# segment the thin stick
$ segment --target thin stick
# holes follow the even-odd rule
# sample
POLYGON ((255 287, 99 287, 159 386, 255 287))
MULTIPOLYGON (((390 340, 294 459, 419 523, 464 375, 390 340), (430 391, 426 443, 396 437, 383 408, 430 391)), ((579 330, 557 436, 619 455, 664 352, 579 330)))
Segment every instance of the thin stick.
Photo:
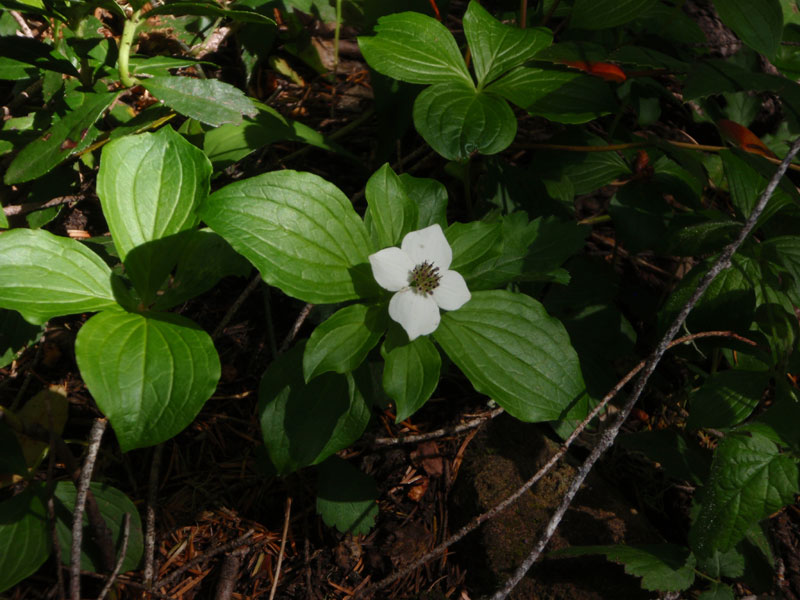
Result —
POLYGON ((275 595, 277 588, 281 570, 284 555, 290 520, 291 512, 292 499, 289 495, 286 500, 285 516, 281 542, 278 558, 269 600, 274 600, 275 595))
POLYGON ((119 556, 116 564, 106 583, 98 596, 97 600, 103 600, 110 590, 121 570, 125 558, 127 554, 130 530, 130 522, 131 518, 130 513, 125 513, 123 517, 121 547, 119 556))
POLYGON ((22 215, 51 207, 69 203, 75 201, 77 202, 85 197, 84 195, 64 195, 42 203, 35 202, 15 205, 11 205, 3 207, 3 211, 6 217, 18 215, 22 215))
POLYGON ((9 10, 11 15, 17 22, 24 37, 33 38, 35 37, 32 31, 28 25, 24 18, 18 11, 14 10, 9 10))
POLYGON ((442 428, 423 434, 419 434, 397 437, 389 437, 377 438, 371 443, 375 446, 385 446, 419 442, 457 434, 470 429, 478 427, 487 421, 495 418, 504 412, 503 408, 499 407, 484 415, 461 424, 455 426, 442 428))
POLYGON ((158 482, 160 467, 163 451, 164 444, 158 444, 154 449, 148 483, 148 492, 146 514, 145 553, 144 581, 146 586, 152 585, 154 576, 155 538, 155 509, 158 493, 158 482))
POLYGON ((300 312, 290 332, 283 341, 279 350, 279 354, 283 354, 295 339, 299 331, 314 305, 310 303, 307 303, 300 312))
POLYGON ((256 275, 231 306, 217 326, 211 336, 213 340, 216 340, 221 334, 232 318, 241 307, 244 302, 255 289, 261 281, 260 273, 257 273, 256 275))
POLYGON ((83 528, 83 519, 85 507, 93 470, 104 431, 108 421, 103 418, 99 418, 94 421, 90 432, 88 450, 79 479, 73 516, 72 533, 72 541, 70 561, 70 592, 71 600, 80 600, 80 578, 81 552, 83 528))
POLYGON ((793 159, 800 149, 800 137, 792 145, 790 150, 769 182, 745 224, 734 241, 726 247, 699 283, 697 288, 676 317, 669 329, 661 339, 647 360, 641 375, 637 380, 631 395, 611 425, 602 434, 599 442, 579 469, 570 486, 532 551, 515 572, 491 598, 491 600, 505 600, 539 557, 555 531, 583 482, 600 456, 613 444, 622 426, 639 398, 656 367, 689 314, 711 283, 722 271, 730 266, 732 257, 752 230, 793 159))
POLYGON ((252 536, 255 530, 251 529, 244 534, 231 542, 219 546, 201 555, 197 556, 183 565, 168 576, 157 581, 152 587, 158 589, 172 585, 177 579, 187 571, 200 563, 213 557, 221 553, 227 552, 241 546, 252 536))
MULTIPOLYGON (((359 597, 367 598, 370 594, 387 587, 399 579, 404 577, 424 564, 445 552, 447 548, 464 538, 482 524, 507 508, 539 481, 560 459, 579 435, 632 378, 645 367, 647 361, 643 360, 624 376, 579 425, 574 430, 561 446, 539 470, 517 490, 505 499, 487 511, 476 517, 432 550, 407 566, 363 591, 359 597)), ((711 331, 688 335, 673 341, 668 347, 671 347, 701 338, 710 337, 730 337, 755 346, 755 343, 732 332, 726 331, 711 331)))

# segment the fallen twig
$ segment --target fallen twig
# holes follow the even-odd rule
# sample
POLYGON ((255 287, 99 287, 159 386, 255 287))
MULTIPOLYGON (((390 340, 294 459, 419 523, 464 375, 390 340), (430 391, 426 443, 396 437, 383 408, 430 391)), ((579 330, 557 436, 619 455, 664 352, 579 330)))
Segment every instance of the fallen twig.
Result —
MULTIPOLYGON (((548 461, 528 480, 512 494, 492 508, 473 519, 435 548, 403 568, 363 591, 355 598, 370 598, 375 592, 385 588, 443 553, 452 545, 464 538, 482 524, 507 508, 539 481, 560 459, 579 435, 633 377, 646 366, 648 360, 643 360, 624 376, 579 425, 575 429, 548 461)), ((701 338, 710 337, 730 337, 754 345, 754 342, 728 331, 710 331, 685 336, 670 343, 671 347, 701 338)))
POLYGON ((384 446, 411 443, 416 443, 451 435, 455 435, 464 431, 476 428, 488 421, 498 416, 504 412, 503 408, 499 407, 486 414, 461 424, 449 427, 441 428, 427 433, 396 437, 384 437, 374 439, 372 443, 375 446, 384 446))
POLYGON ((303 307, 294 323, 292 328, 283 341, 278 352, 280 354, 284 353, 295 339, 299 331, 314 305, 309 303, 303 307))
POLYGON ((217 326, 214 330, 211 337, 214 341, 219 337, 232 318, 241 307, 244 302, 255 289, 261 281, 261 277, 258 272, 256 275, 249 283, 236 300, 230 307, 217 326))
POLYGON ((237 548, 241 546, 252 536, 255 530, 251 529, 238 538, 228 543, 213 548, 207 552, 197 556, 183 565, 168 576, 157 581, 153 586, 154 589, 158 589, 172 585, 177 579, 187 571, 202 562, 220 554, 237 548))
POLYGON ((285 516, 280 548, 273 581, 270 594, 269 600, 273 600, 276 593, 282 565, 288 533, 288 529, 290 521, 291 511, 292 499, 289 495, 286 500, 285 516))
POLYGON ((700 281, 696 290, 685 304, 661 340, 648 358, 629 398, 612 423, 602 434, 598 443, 581 466, 562 500, 530 554, 497 592, 492 596, 490 600, 504 600, 522 579, 541 554, 570 505, 580 486, 598 459, 614 442, 618 433, 640 396, 650 377, 666 351, 673 344, 672 340, 683 325, 684 321, 711 283, 724 269, 728 268, 732 257, 752 230, 793 159, 800 149, 800 137, 792 145, 788 153, 771 179, 735 240, 725 248, 709 270, 700 281))
POLYGON ((115 566, 107 581, 98 596, 97 600, 103 600, 110 590, 121 570, 122 565, 127 554, 129 539, 131 518, 130 513, 125 513, 123 517, 122 530, 122 535, 120 553, 115 566))
POLYGON ((71 600, 80 600, 80 574, 83 527, 83 518, 93 470, 102 438, 107 422, 106 418, 99 418, 94 421, 90 432, 88 449, 77 487, 77 492, 73 514, 72 533, 72 542, 70 560, 70 592, 71 600))
POLYGON ((161 460, 163 452, 163 444, 158 444, 154 449, 148 483, 148 491, 146 511, 146 525, 144 545, 145 551, 144 581, 146 586, 150 586, 153 581, 154 575, 155 539, 156 535, 155 530, 155 508, 158 492, 158 480, 161 460))

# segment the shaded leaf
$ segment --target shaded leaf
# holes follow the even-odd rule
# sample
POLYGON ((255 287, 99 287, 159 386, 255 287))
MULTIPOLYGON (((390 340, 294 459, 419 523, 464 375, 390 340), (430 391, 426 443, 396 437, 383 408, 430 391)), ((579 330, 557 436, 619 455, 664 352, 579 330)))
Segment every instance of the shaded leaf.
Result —
POLYGON ((23 148, 9 166, 4 176, 4 182, 8 185, 29 181, 43 175, 71 155, 84 149, 93 141, 96 130, 91 129, 94 124, 117 97, 117 92, 94 94, 83 94, 83 104, 76 107, 38 138, 23 148))
POLYGON ((379 511, 377 502, 378 496, 377 488, 373 478, 363 473, 346 461, 334 456, 319 465, 318 473, 316 510, 328 526, 337 528, 340 532, 354 535, 367 534, 373 526, 379 511))

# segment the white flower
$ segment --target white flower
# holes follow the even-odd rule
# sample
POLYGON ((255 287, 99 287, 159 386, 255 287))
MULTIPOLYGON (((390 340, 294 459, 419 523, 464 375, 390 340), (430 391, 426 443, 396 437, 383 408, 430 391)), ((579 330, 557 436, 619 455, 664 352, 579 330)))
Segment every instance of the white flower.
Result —
POLYGON ((452 250, 440 226, 436 224, 423 229, 408 233, 403 239, 400 248, 394 247, 386 248, 369 256, 373 275, 380 286, 395 293, 389 303, 389 316, 403 327, 412 341, 421 335, 427 335, 436 330, 440 321, 439 309, 456 310, 470 300, 471 296, 464 279, 459 273, 449 270, 452 259, 452 250))

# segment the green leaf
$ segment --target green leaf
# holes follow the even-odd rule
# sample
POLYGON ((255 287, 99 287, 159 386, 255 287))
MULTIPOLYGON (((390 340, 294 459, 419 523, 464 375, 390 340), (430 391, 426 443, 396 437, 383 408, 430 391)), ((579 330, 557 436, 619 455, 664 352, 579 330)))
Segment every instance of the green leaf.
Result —
POLYGON ((373 174, 367 182, 365 192, 369 213, 369 218, 376 235, 377 245, 382 248, 393 246, 399 246, 405 234, 418 229, 419 211, 417 204, 410 199, 401 180, 387 162, 373 174))
MULTIPOLYGON (((756 298, 755 291, 761 278, 761 270, 756 262, 740 253, 733 256, 731 267, 722 271, 712 282, 687 319, 689 331, 714 330, 747 329, 752 321, 756 298)), ((681 280, 667 300, 659 315, 659 320, 663 327, 667 326, 697 288, 698 283, 710 266, 712 260, 707 260, 694 266, 690 272, 681 280)))
MULTIPOLYGON (((104 522, 111 532, 117 560, 121 551, 123 518, 126 513, 130 515, 129 538, 125 557, 122 562, 121 572, 131 571, 138 567, 143 553, 143 535, 140 517, 136 507, 129 497, 119 490, 111 486, 93 481, 90 488, 104 522)), ((54 492, 56 517, 55 528, 61 551, 61 559, 64 565, 69 565, 71 552, 73 515, 77 492, 73 482, 63 481, 57 484, 54 492)), ((81 569, 86 571, 103 572, 103 563, 101 551, 94 538, 87 515, 83 515, 83 544, 81 550, 81 569)))
POLYGON ((246 277, 253 269, 248 261, 234 251, 228 243, 219 235, 207 229, 188 231, 180 253, 176 258, 174 273, 165 289, 160 291, 153 305, 154 310, 165 310, 192 298, 214 287, 221 278, 228 276, 246 277))
POLYGON ((40 177, 71 155, 84 149, 92 142, 96 131, 89 135, 93 125, 117 97, 119 92, 84 94, 82 104, 76 107, 38 138, 24 147, 9 166, 4 176, 4 182, 8 185, 24 182, 40 177))
POLYGON ((332 457, 319 465, 318 473, 316 510, 328 527, 336 527, 340 532, 354 535, 367 534, 374 525, 379 510, 377 502, 378 497, 377 488, 373 478, 363 473, 346 461, 338 457, 332 457))
POLYGON ((697 600, 734 600, 735 598, 734 590, 727 584, 717 582, 713 582, 710 588, 699 595, 697 600))
POLYGON ((35 343, 43 331, 43 326, 33 325, 25 320, 17 311, 0 309, 0 368, 7 366, 16 358, 25 346, 35 343))
POLYGON ((384 75, 410 83, 427 84, 456 81, 474 88, 474 83, 468 71, 454 38, 445 26, 429 16, 414 12, 404 12, 382 17, 375 28, 375 37, 358 37, 359 46, 369 66, 384 75))
MULTIPOLYGON (((28 473, 28 469, 23 452, 16 434, 9 426, 7 422, 7 417, 0 420, 0 480, 5 479, 5 476, 12 474, 24 475, 28 473)), ((4 408, 4 412, 9 409, 4 408)))
POLYGON ((409 343, 394 346, 386 342, 381 349, 385 362, 383 373, 383 388, 388 396, 395 402, 396 408, 395 422, 399 423, 412 415, 423 406, 431 396, 438 385, 441 367, 441 357, 435 346, 427 336, 422 336, 409 343))
POLYGON ((363 361, 369 352, 379 341, 387 326, 387 314, 384 307, 355 304, 341 309, 317 327, 311 335, 306 346, 303 361, 303 374, 306 382, 326 372, 346 373, 355 370, 363 361))
POLYGON ((204 154, 169 127, 164 127, 157 132, 125 137, 108 143, 103 149, 97 184, 97 191, 116 249, 123 260, 131 249, 146 242, 156 240, 194 227, 199 221, 196 211, 207 195, 212 167, 204 154))
POLYGON ((608 560, 623 564, 626 573, 642 578, 641 588, 652 591, 681 591, 690 587, 695 579, 695 559, 686 548, 672 544, 659 544, 640 546, 596 546, 574 547, 550 553, 550 557, 571 556, 579 556, 595 554, 604 554, 608 560))
POLYGON ((729 370, 714 374, 708 378, 699 390, 692 394, 687 427, 691 429, 732 427, 748 417, 759 403, 762 393, 769 383, 770 376, 769 372, 761 372, 741 370, 729 370))
POLYGON ((767 256, 782 265, 791 275, 794 280, 793 286, 797 293, 800 293, 800 236, 775 236, 762 243, 762 251, 764 256, 767 256))
POLYGON ((170 271, 186 237, 173 235, 194 228, 198 222, 197 209, 207 196, 212 167, 204 154, 169 127, 164 127, 157 132, 125 137, 111 142, 104 147, 97 184, 97 192, 116 248, 145 304, 151 303, 158 288, 170 271), (146 244, 157 240, 161 243, 146 244))
POLYGON ((261 25, 276 25, 274 20, 259 13, 245 8, 233 9, 226 9, 215 3, 207 2, 178 1, 163 4, 152 8, 142 15, 141 19, 147 19, 153 16, 162 14, 179 16, 184 15, 196 15, 231 19, 238 22, 257 23, 261 25))
POLYGON ((413 110, 414 123, 419 133, 434 150, 449 160, 465 160, 475 153, 495 154, 508 147, 516 136, 517 122, 512 110, 502 98, 491 94, 476 92, 472 86, 457 82, 446 82, 426 88, 416 99, 413 110))
POLYGON ((656 0, 575 0, 570 22, 570 27, 576 29, 587 29, 592 30, 616 27, 641 16, 657 5, 656 0))
POLYGON ((399 176, 408 197, 412 199, 417 205, 418 211, 418 221, 414 230, 419 230, 434 224, 439 224, 444 230, 447 226, 446 215, 448 200, 447 188, 438 180, 426 178, 418 178, 404 173, 399 176))
POLYGON ((201 210, 203 220, 230 243, 234 249, 254 264, 266 282, 303 301, 315 303, 332 303, 350 300, 375 293, 375 284, 368 264, 368 257, 372 249, 365 226, 352 207, 351 203, 337 187, 316 175, 286 170, 268 173, 226 186, 211 195, 201 210))
POLYGON ((49 45, 31 38, 16 36, 0 36, 0 80, 20 80, 40 77, 40 70, 49 71, 76 77, 80 74, 73 65, 49 45))
POLYGON ((257 111, 252 101, 239 89, 231 85, 215 79, 198 79, 182 76, 164 76, 144 79, 140 82, 150 93, 175 111, 212 126, 217 126, 227 123, 241 124, 243 115, 254 117, 257 111))
MULTIPOLYGON (((725 552, 716 551, 711 557, 703 557, 697 564, 698 569, 710 577, 715 578, 725 577, 732 578, 739 578, 744 574, 745 568, 745 556, 735 547, 725 552)), ((760 529, 756 524, 755 529, 760 529)))
POLYGON ((750 431, 749 435, 729 435, 721 440, 715 454, 709 478, 700 498, 701 508, 689 532, 689 543, 697 556, 711 556, 716 550, 727 551, 742 539, 753 523, 765 518, 785 505, 793 502, 798 489, 798 466, 792 457, 780 453, 775 444, 759 433, 750 431))
POLYGON ((23 492, 0 503, 0 592, 4 592, 37 571, 50 555, 50 538, 45 507, 35 488, 31 486, 23 492))
POLYGON ((303 124, 284 117, 272 108, 256 101, 257 114, 253 117, 244 117, 242 124, 225 124, 206 132, 203 139, 203 149, 216 170, 221 170, 240 160, 255 151, 278 141, 286 140, 299 142, 330 151, 352 158, 350 153, 337 144, 326 139, 322 134, 303 124))
MULTIPOLYGON (((668 243, 668 254, 678 256, 696 256, 719 252, 734 239, 737 233, 741 230, 742 223, 731 220, 711 220, 689 225, 679 219, 674 219, 670 224, 670 231, 667 235, 668 243)), ((723 218, 722 214, 713 216, 715 218, 723 218)))
POLYGON ((52 317, 100 310, 116 306, 111 284, 111 271, 101 258, 79 242, 71 239, 57 236, 43 230, 14 229, 0 236, 0 306, 18 311, 31 323, 40 324, 52 317))
POLYGON ((534 57, 537 52, 552 43, 552 32, 545 28, 534 28, 526 29, 504 24, 497 20, 477 2, 473 0, 469 5, 463 19, 464 32, 469 44, 479 89, 507 71, 534 57))
POLYGON ((582 123, 615 111, 617 103, 607 83, 595 77, 566 70, 546 70, 528 67, 518 67, 494 82, 486 88, 487 92, 498 94, 532 114, 544 117, 550 120, 563 123, 582 123))
POLYGON ((714 0, 714 5, 723 23, 732 29, 743 42, 758 52, 770 59, 774 58, 782 38, 783 26, 783 15, 780 0, 714 0))
POLYGON ((349 446, 361 436, 369 421, 370 410, 360 390, 360 381, 350 374, 325 373, 306 384, 303 375, 303 362, 304 344, 300 344, 273 362, 264 373, 259 389, 258 413, 265 445, 278 474, 285 475, 307 466, 318 463, 335 453, 349 446))
POLYGON ((540 303, 525 295, 498 290, 473 293, 471 300, 458 310, 444 313, 434 337, 450 358, 465 374, 478 392, 488 395, 512 415, 524 421, 534 422, 559 419, 584 392, 584 384, 577 356, 561 323, 548 315, 540 303))
MULTIPOLYGON (((725 170, 731 195, 731 200, 739 215, 745 219, 749 217, 760 196, 766 188, 768 181, 774 173, 774 167, 764 159, 747 156, 745 152, 724 150, 719 153, 725 170), (768 164, 773 173, 766 175, 757 168, 758 162, 765 166, 768 164)), ((758 221, 759 226, 764 223, 781 209, 792 203, 792 197, 796 197, 797 193, 790 182, 784 178, 775 191, 758 221)))
POLYGON ((214 391, 220 376, 219 359, 210 336, 190 320, 175 314, 163 313, 136 314, 109 310, 94 316, 82 326, 75 341, 75 354, 83 379, 101 411, 108 417, 123 451, 154 445, 171 438, 188 426, 214 391))

